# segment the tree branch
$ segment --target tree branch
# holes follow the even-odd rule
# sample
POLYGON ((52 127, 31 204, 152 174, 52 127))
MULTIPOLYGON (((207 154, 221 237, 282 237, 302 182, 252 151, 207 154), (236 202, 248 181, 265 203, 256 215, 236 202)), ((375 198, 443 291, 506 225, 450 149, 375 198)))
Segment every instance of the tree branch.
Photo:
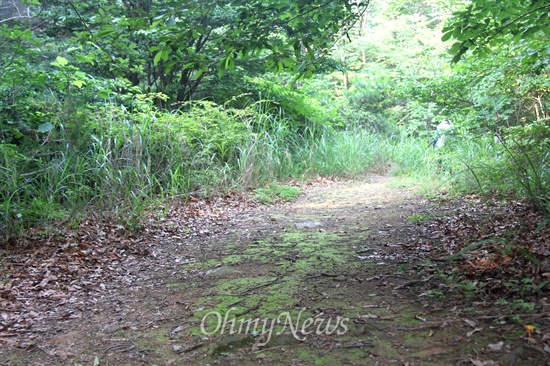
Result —
POLYGON ((550 4, 548 4, 532 10, 512 20, 506 24, 496 30, 496 31, 493 35, 489 37, 485 43, 486 44, 487 44, 492 40, 500 33, 505 29, 522 19, 536 12, 545 8, 549 8, 550 4))
POLYGON ((32 16, 28 15, 17 15, 19 16, 15 16, 8 18, 0 20, 0 24, 13 20, 24 19, 29 19, 33 18, 32 16))

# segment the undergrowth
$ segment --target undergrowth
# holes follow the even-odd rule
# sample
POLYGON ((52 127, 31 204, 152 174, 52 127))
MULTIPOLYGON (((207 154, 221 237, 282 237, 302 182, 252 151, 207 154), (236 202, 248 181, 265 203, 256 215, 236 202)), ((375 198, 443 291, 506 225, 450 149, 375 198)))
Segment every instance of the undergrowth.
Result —
POLYGON ((267 187, 254 189, 255 194, 255 198, 259 200, 260 202, 269 204, 274 203, 278 201, 294 201, 300 196, 301 190, 297 187, 285 185, 272 184, 267 187))
POLYGON ((125 226, 138 227, 142 212, 159 198, 184 198, 191 192, 206 195, 216 192, 266 187, 266 191, 257 190, 256 194, 268 201, 289 193, 285 190, 278 191, 273 184, 290 178, 301 179, 313 176, 357 177, 367 172, 389 172, 395 176, 409 177, 430 190, 446 187, 460 193, 476 191, 485 194, 523 195, 529 197, 542 210, 548 210, 548 150, 528 150, 526 131, 512 131, 509 143, 496 144, 489 139, 453 138, 442 149, 432 149, 427 141, 402 135, 397 130, 392 134, 373 134, 362 128, 336 128, 313 124, 303 125, 299 130, 284 114, 266 110, 263 102, 254 103, 243 109, 228 108, 204 101, 185 104, 177 111, 170 113, 154 111, 144 99, 134 110, 129 110, 113 102, 78 112, 78 139, 71 124, 52 124, 36 132, 31 145, 4 142, 0 144, 0 234, 4 239, 24 235, 35 228, 62 222, 74 224, 75 217, 83 217, 91 210, 101 217, 115 219, 125 226))

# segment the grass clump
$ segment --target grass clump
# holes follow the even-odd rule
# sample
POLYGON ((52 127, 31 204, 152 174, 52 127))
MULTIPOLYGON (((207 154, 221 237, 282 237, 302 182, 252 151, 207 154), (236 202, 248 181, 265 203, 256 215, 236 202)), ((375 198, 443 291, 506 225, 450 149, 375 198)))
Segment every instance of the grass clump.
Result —
POLYGON ((294 201, 298 198, 301 192, 300 188, 287 185, 272 184, 268 187, 264 188, 258 188, 254 190, 255 193, 254 198, 258 200, 263 203, 270 204, 277 203, 275 202, 285 201, 289 202, 294 201))
POLYGON ((359 126, 342 127, 317 124, 307 119, 298 124, 282 112, 277 113, 264 102, 252 103, 241 110, 205 101, 185 103, 178 110, 169 112, 155 109, 146 97, 136 98, 133 109, 124 108, 112 100, 101 105, 85 106, 72 114, 65 112, 63 120, 55 120, 37 130, 8 138, 5 131, 0 145, 0 239, 24 235, 30 229, 62 222, 75 226, 74 217, 85 217, 89 212, 97 213, 103 219, 113 219, 125 226, 139 229, 142 213, 159 199, 185 199, 190 192, 210 193, 252 189, 257 199, 265 203, 295 200, 300 193, 299 188, 275 184, 271 182, 322 176, 354 178, 370 172, 387 172, 414 182, 409 184, 430 190, 451 189, 459 193, 476 191, 489 195, 495 193, 527 197, 542 211, 549 212, 550 183, 548 143, 549 129, 544 123, 509 130, 504 143, 496 144, 487 138, 451 137, 442 149, 431 148, 425 138, 402 135, 396 130, 383 134, 371 132, 359 126))

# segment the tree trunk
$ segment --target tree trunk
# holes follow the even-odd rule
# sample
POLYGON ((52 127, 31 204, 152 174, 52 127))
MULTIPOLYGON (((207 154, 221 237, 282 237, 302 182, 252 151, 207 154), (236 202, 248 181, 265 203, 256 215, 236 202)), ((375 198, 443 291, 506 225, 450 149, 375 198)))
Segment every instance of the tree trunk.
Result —
MULTIPOLYGON (((347 72, 344 69, 343 74, 343 81, 344 87, 345 89, 349 89, 349 80, 347 72)), ((342 39, 342 46, 341 61, 344 66, 345 64, 345 39, 342 39)))

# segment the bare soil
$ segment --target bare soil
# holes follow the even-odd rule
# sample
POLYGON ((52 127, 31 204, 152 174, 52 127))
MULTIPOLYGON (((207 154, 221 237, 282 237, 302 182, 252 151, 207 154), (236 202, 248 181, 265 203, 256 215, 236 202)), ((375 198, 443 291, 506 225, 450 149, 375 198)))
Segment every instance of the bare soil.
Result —
POLYGON ((33 298, 4 296, 0 312, 3 317, 0 354, 0 365, 337 365, 546 365, 549 356, 542 329, 548 323, 544 297, 535 308, 506 310, 468 295, 468 282, 462 282, 462 287, 452 285, 453 265, 434 259, 419 243, 430 241, 430 234, 416 225, 419 218, 437 215, 439 208, 416 194, 412 188, 404 187, 381 175, 360 181, 310 185, 296 202, 266 207, 258 206, 223 214, 197 231, 173 219, 153 235, 137 238, 99 254, 106 262, 87 273, 88 283, 76 282, 54 296, 46 292, 57 280, 43 276, 32 285, 41 291, 33 298), (23 317, 25 326, 10 327, 10 319, 16 315, 23 317), (9 308, 10 301, 20 303, 17 308, 9 308), (539 330, 528 327, 537 322, 539 330))

